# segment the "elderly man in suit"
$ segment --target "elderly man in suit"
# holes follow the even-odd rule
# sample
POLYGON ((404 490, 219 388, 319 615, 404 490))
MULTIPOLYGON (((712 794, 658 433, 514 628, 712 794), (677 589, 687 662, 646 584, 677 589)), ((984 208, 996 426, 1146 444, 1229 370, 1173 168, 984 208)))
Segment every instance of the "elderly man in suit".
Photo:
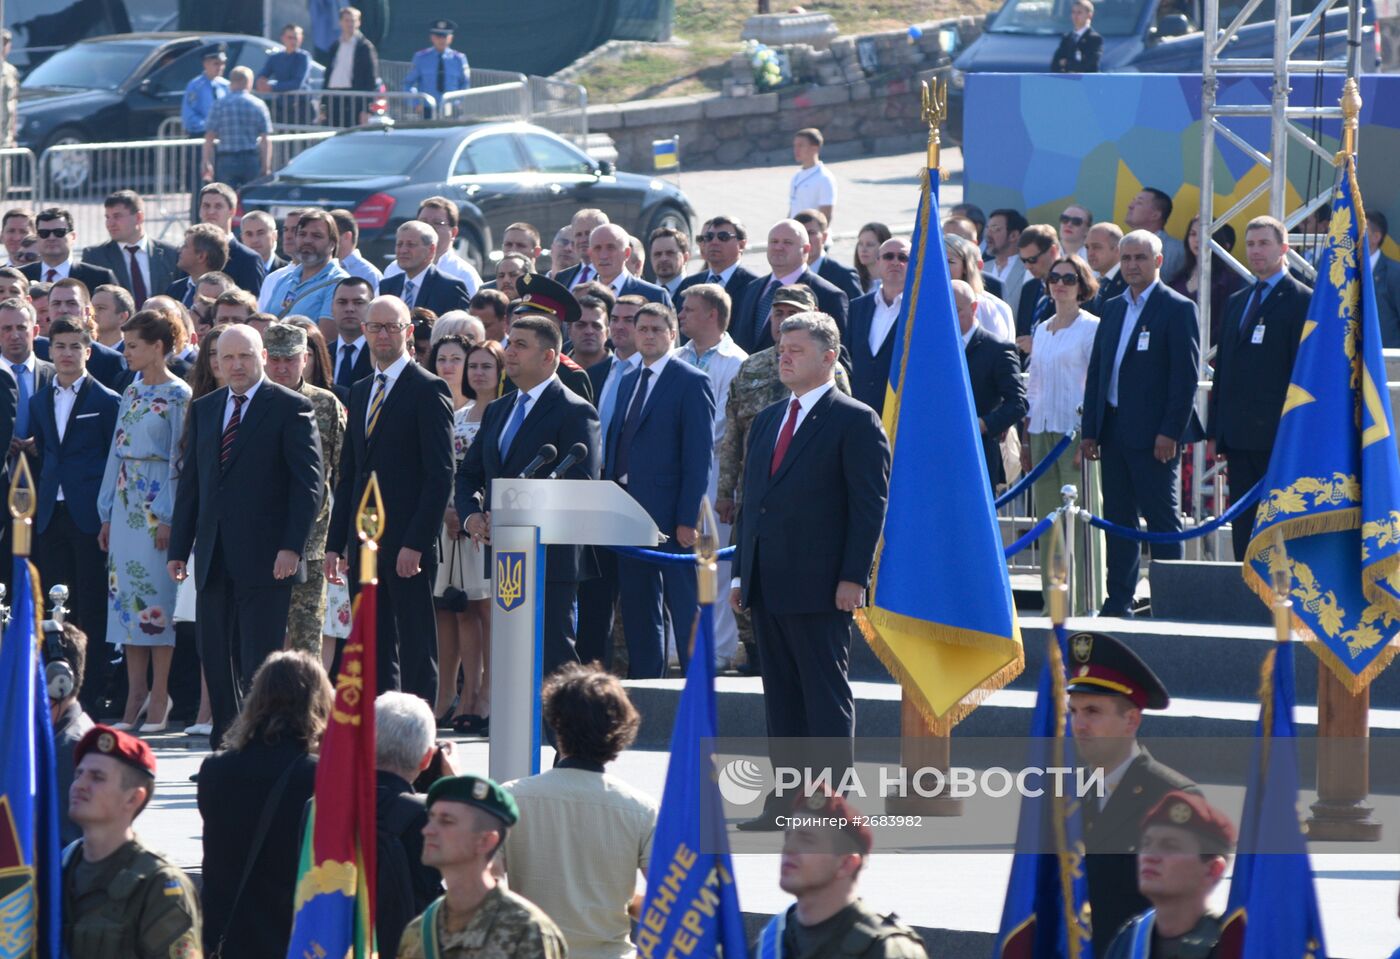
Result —
POLYGON ((670 296, 664 288, 637 278, 627 271, 626 264, 629 251, 629 237, 625 230, 615 224, 604 224, 594 229, 590 235, 588 247, 590 262, 595 274, 594 279, 611 289, 615 296, 640 295, 650 302, 663 304, 669 308, 672 304, 670 296))
MULTIPOLYGON (((671 353, 679 330, 675 313, 664 304, 648 303, 637 310, 634 335, 642 363, 620 382, 615 411, 607 439, 605 477, 615 481, 646 509, 659 529, 670 538, 662 549, 689 550, 694 544, 701 500, 708 486, 713 456, 714 395, 708 375, 671 353)), ((664 602, 677 637, 688 637, 696 608, 697 585, 693 565, 657 565, 621 556, 618 561, 622 615, 629 653, 630 678, 661 678, 666 671, 664 602)), ((678 654, 683 668, 688 657, 687 642, 680 640, 678 654)))
POLYGON ((1104 41, 1102 36, 1093 30, 1094 3, 1090 0, 1074 0, 1070 10, 1073 29, 1063 35, 1052 59, 1049 70, 1054 73, 1090 73, 1099 72, 1104 41))
POLYGON ((682 295, 689 287, 702 283, 717 283, 723 287, 736 306, 743 289, 758 276, 741 266, 739 262, 747 243, 748 234, 739 218, 727 215, 716 215, 705 222, 697 238, 705 267, 680 283, 679 291, 682 295))
POLYGON ((36 219, 36 230, 40 260, 21 268, 28 281, 52 283, 70 277, 80 280, 91 290, 105 283, 116 283, 116 278, 111 270, 75 260, 73 254, 77 236, 71 212, 64 208, 53 207, 40 211, 36 219))
MULTIPOLYGON (((881 423, 870 408, 833 388, 839 343, 835 322, 823 313, 802 313, 784 320, 780 328, 778 375, 790 395, 757 415, 748 439, 730 605, 751 610, 760 653, 768 736, 777 742, 813 738, 846 741, 839 755, 809 756, 785 747, 772 757, 776 765, 832 765, 853 762, 854 702, 848 678, 852 615, 864 602, 887 502, 891 453, 881 423)), ((770 799, 761 815, 740 828, 776 830, 780 808, 770 799)))
POLYGON ((381 294, 399 297, 410 308, 423 307, 432 310, 440 316, 452 310, 469 310, 471 297, 464 282, 441 273, 435 265, 438 237, 433 227, 421 221, 409 220, 396 230, 396 262, 402 271, 386 277, 380 283, 381 294))
POLYGON ((81 258, 85 264, 108 269, 115 275, 117 283, 128 291, 137 305, 143 304, 149 297, 165 290, 181 273, 177 264, 179 253, 178 248, 157 241, 147 235, 144 229, 144 200, 133 190, 120 190, 108 196, 104 202, 104 221, 110 240, 106 243, 85 249, 81 258))
MULTIPOLYGON (((400 689, 435 703, 438 682, 436 624, 432 593, 436 567, 436 544, 451 491, 453 474, 452 411, 449 388, 442 380, 412 361, 408 349, 411 312, 401 299, 382 294, 371 302, 363 328, 374 364, 372 375, 356 382, 352 389, 325 558, 325 572, 331 582, 343 581, 358 543, 353 518, 370 476, 376 473, 387 518, 378 553, 378 683, 381 690, 400 689)), ((357 576, 350 585, 358 590, 357 576)))
MULTIPOLYGON (((1082 453, 1091 460, 1102 459, 1104 518, 1134 530, 1142 516, 1151 532, 1178 532, 1182 528, 1176 488, 1182 445, 1203 438, 1194 403, 1200 352, 1198 319, 1195 305, 1160 282, 1161 241, 1148 230, 1133 230, 1120 243, 1120 266, 1128 288, 1124 295, 1109 302, 1096 334, 1087 373, 1082 420, 1082 453)), ((1109 536, 1107 594, 1101 615, 1130 616, 1139 570, 1139 545, 1133 541, 1109 536)), ((1153 543, 1153 558, 1180 559, 1184 552, 1181 543, 1153 543)))
POLYGON ((611 222, 606 213, 597 208, 584 208, 575 212, 568 227, 572 240, 571 251, 578 259, 576 263, 558 272, 553 278, 571 290, 578 286, 598 278, 597 270, 592 266, 589 248, 592 231, 598 227, 611 222))
POLYGON ((878 289, 851 302, 849 351, 852 364, 852 391, 855 398, 869 406, 880 416, 889 385, 889 375, 895 340, 894 333, 901 308, 911 249, 908 239, 895 237, 884 242, 879 249, 877 270, 881 281, 878 289))
POLYGON ((1005 478, 1000 442, 1008 430, 1013 428, 1027 412, 1025 388, 1019 376, 1020 365, 1015 346, 997 338, 979 326, 976 319, 977 297, 971 286, 960 280, 952 280, 953 297, 964 345, 966 363, 989 476, 993 491, 1005 478))
POLYGON ((794 218, 805 227, 810 245, 807 255, 808 269, 840 290, 851 302, 863 294, 858 276, 854 270, 826 256, 826 250, 829 237, 829 225, 826 217, 820 210, 808 209, 798 213, 794 218))
POLYGON ((1123 236, 1121 228, 1111 222, 1093 224, 1088 233, 1085 242, 1085 260, 1094 271, 1099 287, 1094 299, 1085 305, 1086 311, 1101 318, 1108 301, 1122 294, 1127 286, 1121 275, 1119 263, 1119 244, 1123 236))
POLYGON ((769 319, 773 297, 780 287, 795 284, 805 285, 813 290, 820 310, 833 318, 841 335, 845 336, 849 306, 848 297, 833 285, 807 268, 807 256, 810 251, 810 241, 806 228, 793 218, 778 221, 769 231, 766 255, 771 272, 749 284, 736 307, 730 332, 737 344, 751 354, 773 345, 769 319))
POLYGON ((178 582, 187 577, 186 560, 194 550, 198 637, 213 717, 212 744, 217 749, 262 661, 284 645, 292 586, 298 575, 303 550, 321 499, 323 467, 313 405, 303 396, 269 381, 264 374, 266 355, 259 332, 248 325, 225 326, 217 344, 219 368, 227 385, 195 401, 187 418, 184 464, 177 489, 168 552, 168 573, 178 582))
MULTIPOLYGON (((1214 440, 1217 457, 1227 460, 1232 498, 1242 496, 1262 478, 1268 466, 1312 292, 1310 288, 1294 279, 1286 270, 1287 234, 1282 222, 1265 215, 1251 220, 1245 230, 1246 259, 1256 283, 1235 293, 1228 302, 1221 327, 1208 415, 1208 436, 1214 440)), ((1252 531, 1256 508, 1251 506, 1234 523, 1232 533, 1236 561, 1243 561, 1252 531)))

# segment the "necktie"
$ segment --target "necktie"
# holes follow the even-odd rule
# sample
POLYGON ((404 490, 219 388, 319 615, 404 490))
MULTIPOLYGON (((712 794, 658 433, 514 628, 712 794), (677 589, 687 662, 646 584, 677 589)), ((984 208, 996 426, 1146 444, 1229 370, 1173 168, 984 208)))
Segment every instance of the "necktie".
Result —
POLYGON ((576 287, 588 282, 591 278, 591 271, 588 264, 582 264, 574 282, 573 286, 576 287))
POLYGON ((615 467, 616 476, 620 479, 629 475, 630 447, 639 428, 641 415, 646 399, 649 382, 653 372, 650 368, 643 368, 635 391, 631 399, 618 444, 615 467))
POLYGON ((1243 314, 1239 331, 1241 335, 1245 334, 1257 319, 1262 307, 1262 303, 1268 292, 1268 284, 1261 280, 1256 283, 1246 308, 1243 314))
POLYGON ((136 255, 140 248, 138 245, 130 245, 125 247, 129 260, 129 271, 131 279, 131 292, 139 309, 148 297, 145 281, 137 260, 136 255))
POLYGON ((16 417, 15 428, 17 435, 28 438, 29 434, 28 428, 29 414, 29 399, 31 395, 31 390, 29 378, 30 372, 27 366, 23 364, 13 364, 12 368, 18 388, 18 407, 16 411, 16 417))
POLYGON ((527 414, 530 397, 528 393, 521 393, 519 400, 516 404, 511 417, 500 437, 500 451, 503 461, 507 456, 512 444, 527 414))
POLYGON ((757 314, 754 318, 754 343, 763 343, 763 333, 769 326, 769 316, 773 300, 779 285, 778 277, 774 276, 762 293, 759 300, 757 314))
POLYGON ((52 283, 56 281, 57 277, 57 271, 54 267, 47 270, 46 282, 52 283))
POLYGON ((789 414, 780 432, 773 454, 770 467, 770 477, 778 471, 789 448, 795 432, 800 406, 799 401, 795 398, 790 402, 789 414))
POLYGON ((387 375, 381 372, 375 374, 375 389, 368 408, 368 413, 366 431, 366 438, 371 436, 377 424, 377 420, 381 411, 387 389, 387 375))
POLYGON ((348 388, 353 385, 353 360, 355 348, 353 344, 344 344, 341 348, 341 360, 335 381, 337 385, 348 388))
POLYGON ((707 276, 706 282, 712 284, 722 284, 719 276, 718 276, 712 272, 707 276))
POLYGON ((440 97, 445 90, 445 52, 440 52, 436 72, 436 89, 440 97))
POLYGON ((404 301, 410 310, 413 309, 416 296, 416 284, 412 281, 406 279, 404 289, 404 301))
POLYGON ((232 450, 241 421, 241 411, 247 399, 246 395, 232 394, 234 409, 222 434, 220 461, 221 467, 227 467, 230 459, 232 450))

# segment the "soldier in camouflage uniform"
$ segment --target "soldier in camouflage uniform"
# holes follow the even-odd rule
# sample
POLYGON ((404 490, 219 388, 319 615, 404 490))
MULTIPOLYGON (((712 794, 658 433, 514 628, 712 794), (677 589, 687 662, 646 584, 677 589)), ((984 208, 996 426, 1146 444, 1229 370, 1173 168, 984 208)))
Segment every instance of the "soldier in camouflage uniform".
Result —
MULTIPOLYGON (((737 528, 736 520, 739 503, 740 479, 743 474, 743 462, 749 429, 759 412, 786 397, 788 391, 778 379, 777 345, 750 355, 743 363, 730 383, 725 411, 725 429, 718 448, 719 469, 716 510, 720 520, 737 528)), ((817 306, 812 290, 807 286, 795 284, 781 287, 775 292, 770 311, 770 327, 775 345, 778 339, 778 328, 783 320, 797 313, 815 311, 817 306)), ((749 609, 745 608, 735 613, 740 639, 747 653, 747 671, 752 675, 757 673, 757 652, 749 609)), ((851 393, 849 377, 839 362, 835 368, 835 386, 847 395, 851 393)))
POLYGON ((543 911, 529 901, 505 888, 493 873, 492 862, 504 843, 507 829, 518 821, 519 812, 514 798, 489 778, 470 776, 453 776, 440 779, 429 789, 427 800, 429 823, 424 829, 423 864, 439 868, 447 892, 408 925, 399 944, 398 959, 546 959, 566 959, 567 947, 562 933, 543 911))
POLYGON ((145 848, 135 837, 131 824, 148 802, 154 790, 156 763, 150 747, 141 739, 100 724, 89 731, 74 749, 77 768, 68 799, 70 818, 83 830, 83 838, 65 853, 62 869, 62 936, 67 955, 89 959, 197 959, 203 955, 197 894, 187 876, 162 856, 145 848))
POLYGON ((327 581, 322 573, 331 505, 331 491, 334 487, 347 420, 346 410, 333 392, 307 384, 304 373, 309 356, 306 332, 296 325, 277 323, 269 326, 263 336, 268 358, 266 372, 271 380, 307 397, 313 404, 320 437, 325 478, 322 503, 303 552, 307 579, 293 585, 288 619, 287 642, 290 648, 305 651, 320 659, 322 628, 325 616, 327 581))

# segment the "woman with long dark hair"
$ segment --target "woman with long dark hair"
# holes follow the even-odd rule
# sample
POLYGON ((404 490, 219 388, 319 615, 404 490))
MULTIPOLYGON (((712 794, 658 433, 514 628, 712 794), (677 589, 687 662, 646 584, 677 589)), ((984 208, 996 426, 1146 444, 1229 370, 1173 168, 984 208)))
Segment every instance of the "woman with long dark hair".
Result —
POLYGON ((875 276, 880 247, 884 242, 892 237, 892 232, 885 224, 878 222, 870 222, 863 226, 859 232, 853 261, 853 265, 858 275, 859 284, 863 292, 868 293, 880 288, 880 280, 875 276))

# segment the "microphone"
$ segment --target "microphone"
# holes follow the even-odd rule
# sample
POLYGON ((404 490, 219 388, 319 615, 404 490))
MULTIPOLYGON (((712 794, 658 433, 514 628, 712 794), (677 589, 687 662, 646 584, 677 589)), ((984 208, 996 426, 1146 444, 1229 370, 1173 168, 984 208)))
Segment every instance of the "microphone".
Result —
POLYGON ((558 479, 570 468, 579 461, 587 457, 589 451, 586 444, 579 442, 574 444, 549 476, 548 479, 558 479))
POLYGON ((534 458, 520 474, 518 478, 529 478, 541 468, 553 462, 558 454, 557 448, 551 444, 543 444, 534 458))

